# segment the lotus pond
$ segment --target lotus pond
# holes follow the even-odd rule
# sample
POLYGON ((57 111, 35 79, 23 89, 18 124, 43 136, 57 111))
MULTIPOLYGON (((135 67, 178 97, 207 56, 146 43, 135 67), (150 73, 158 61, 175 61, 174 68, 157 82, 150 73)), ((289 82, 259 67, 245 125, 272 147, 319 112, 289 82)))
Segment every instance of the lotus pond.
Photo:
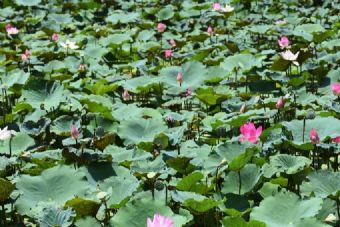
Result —
POLYGON ((288 227, 339 227, 340 205, 340 174, 339 170, 340 136, 340 2, 332 0, 224 0, 216 1, 184 0, 1 0, 0 12, 0 227, 288 227))

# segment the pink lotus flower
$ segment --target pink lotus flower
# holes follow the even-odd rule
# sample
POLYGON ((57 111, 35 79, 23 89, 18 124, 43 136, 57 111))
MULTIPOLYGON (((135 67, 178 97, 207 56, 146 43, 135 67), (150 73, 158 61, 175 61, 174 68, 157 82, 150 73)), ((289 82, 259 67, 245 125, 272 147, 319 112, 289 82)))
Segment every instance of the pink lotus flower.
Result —
POLYGON ((241 142, 248 141, 254 144, 257 144, 259 138, 262 133, 262 126, 261 126, 256 129, 254 123, 250 122, 245 124, 240 127, 240 131, 243 137, 242 137, 238 140, 241 142))
POLYGON ((19 30, 11 24, 7 24, 6 27, 5 25, 6 31, 9 36, 14 35, 19 33, 19 30))
POLYGON ((147 218, 147 227, 173 227, 173 222, 171 218, 163 216, 159 214, 155 214, 152 221, 150 218, 147 218))
POLYGON ((24 62, 28 60, 31 55, 30 51, 27 49, 25 51, 21 56, 22 61, 24 62))
POLYGON ((221 10, 221 4, 219 3, 213 3, 213 9, 214 11, 218 11, 221 10))
POLYGON ((122 97, 124 101, 128 101, 131 100, 131 97, 128 91, 129 90, 124 90, 123 95, 122 93, 122 97))
POLYGON ((287 38, 289 37, 283 36, 278 40, 278 43, 281 49, 288 48, 290 43, 289 39, 287 38))
POLYGON ((182 73, 179 72, 177 75, 176 80, 178 84, 179 82, 180 87, 183 82, 183 77, 182 73))
POLYGON ((172 47, 176 47, 176 41, 173 39, 172 38, 169 42, 172 47))
POLYGON ((185 94, 186 98, 187 97, 192 95, 192 89, 191 88, 187 88, 185 94))
POLYGON ((173 51, 170 49, 166 50, 165 51, 165 57, 167 58, 171 58, 173 55, 173 51))
POLYGON ((278 109, 282 109, 285 105, 285 100, 283 96, 281 96, 278 100, 276 104, 276 108, 278 109))
POLYGON ((213 34, 213 30, 211 26, 209 26, 207 30, 207 32, 211 37, 213 34))
POLYGON ((71 127, 70 132, 72 137, 75 139, 77 139, 80 134, 77 127, 73 122, 71 125, 71 127))
POLYGON ((332 141, 336 143, 340 143, 340 136, 337 137, 332 139, 332 141))
POLYGON ((339 96, 340 96, 340 83, 336 83, 331 85, 331 89, 334 95, 339 96))
POLYGON ((54 34, 51 36, 52 41, 58 41, 59 37, 60 36, 56 33, 52 33, 54 34))
POLYGON ((9 131, 7 125, 5 128, 1 129, 0 130, 0 140, 6 140, 10 138, 11 136, 12 135, 10 129, 9 131))
POLYGON ((289 50, 287 50, 281 53, 282 58, 288 61, 292 61, 293 63, 294 64, 298 66, 299 66, 299 63, 295 60, 297 60, 299 53, 298 51, 296 54, 294 54, 289 50))
POLYGON ((166 27, 166 25, 162 23, 158 23, 157 28, 158 32, 161 33, 165 31, 166 27))
POLYGON ((317 132, 313 127, 312 129, 309 136, 310 139, 312 144, 315 144, 320 142, 320 139, 317 132))

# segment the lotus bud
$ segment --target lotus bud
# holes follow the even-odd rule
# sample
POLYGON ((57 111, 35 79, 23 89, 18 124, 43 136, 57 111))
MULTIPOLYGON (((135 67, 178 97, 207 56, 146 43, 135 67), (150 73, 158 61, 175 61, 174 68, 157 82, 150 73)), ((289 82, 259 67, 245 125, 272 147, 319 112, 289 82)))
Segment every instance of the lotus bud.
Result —
POLYGON ((124 90, 124 91, 122 95, 124 101, 128 101, 131 100, 131 97, 128 91, 129 90, 124 90))
POLYGON ((243 103, 240 109, 240 113, 245 113, 247 111, 247 107, 246 103, 243 103))
POLYGON ((317 132, 313 127, 312 129, 309 136, 310 139, 312 144, 316 144, 320 142, 320 139, 317 132))
POLYGON ((285 100, 283 96, 281 96, 278 100, 276 104, 276 108, 278 109, 282 109, 285 105, 285 100))
POLYGON ((51 37, 52 41, 56 41, 54 42, 58 41, 59 37, 60 36, 56 33, 53 33, 51 37))
POLYGON ((157 28, 157 29, 159 33, 163 33, 165 31, 166 27, 166 25, 162 23, 158 23, 157 28))
POLYGON ((176 47, 176 41, 173 39, 172 38, 169 42, 172 47, 176 47))
POLYGON ((207 32, 211 37, 213 34, 213 30, 211 26, 209 26, 207 30, 207 32))
POLYGON ((165 58, 171 58, 173 55, 173 51, 170 49, 166 50, 165 51, 165 58))
POLYGON ((75 139, 77 139, 80 133, 79 132, 77 127, 73 122, 71 125, 71 131, 70 129, 71 136, 75 139))
POLYGON ((179 82, 180 87, 183 82, 183 77, 182 73, 179 72, 177 75, 176 80, 178 84, 179 82))

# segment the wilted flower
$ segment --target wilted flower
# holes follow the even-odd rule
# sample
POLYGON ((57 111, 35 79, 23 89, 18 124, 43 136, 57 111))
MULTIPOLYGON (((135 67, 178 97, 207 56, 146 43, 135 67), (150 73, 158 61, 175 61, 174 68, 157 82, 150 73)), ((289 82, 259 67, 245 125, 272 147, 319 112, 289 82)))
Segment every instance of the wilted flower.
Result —
POLYGON ((158 23, 157 28, 158 32, 161 33, 165 31, 166 27, 166 25, 162 23, 158 23))
POLYGON ((10 129, 9 131, 7 125, 5 128, 1 129, 0 130, 0 140, 5 140, 10 138, 11 136, 12 135, 10 129))
POLYGON ((281 96, 278 100, 276 104, 276 108, 278 109, 282 109, 283 108, 285 104, 285 100, 283 96, 281 96))
POLYGON ((171 58, 173 55, 173 51, 170 49, 166 50, 165 51, 165 57, 167 58, 171 58))
POLYGON ((31 55, 30 51, 29 51, 27 48, 21 56, 22 61, 24 62, 28 60, 31 55))
POLYGON ((192 95, 192 89, 191 88, 187 88, 185 94, 186 98, 187 97, 192 95))
POLYGON ((66 40, 65 44, 64 42, 61 42, 60 45, 64 48, 74 49, 78 49, 79 47, 80 46, 76 45, 76 43, 69 40, 66 40))
POLYGON ((171 218, 163 216, 159 214, 155 214, 152 221, 150 218, 147 218, 147 227, 173 227, 173 222, 171 218))
POLYGON ((240 109, 240 113, 245 113, 247 109, 247 107, 246 103, 243 103, 240 109))
POLYGON ((213 35, 213 30, 211 26, 209 26, 207 30, 207 32, 210 36, 213 35))
POLYGON ((213 9, 214 11, 218 11, 221 10, 221 4, 219 3, 213 3, 213 9))
POLYGON ((172 38, 169 42, 172 47, 176 47, 176 41, 173 39, 172 38))
POLYGON ((128 91, 129 90, 124 90, 124 91, 122 95, 123 100, 126 101, 131 100, 131 97, 128 91))
POLYGON ((331 89, 334 95, 339 96, 340 96, 340 83, 336 83, 331 85, 331 89))
POLYGON ((314 144, 319 143, 320 141, 320 139, 317 132, 313 127, 310 133, 309 137, 313 145, 314 144))
POLYGON ((177 84, 178 83, 179 83, 180 87, 183 81, 183 77, 182 73, 179 72, 176 77, 177 84))
POLYGON ((19 33, 19 30, 11 24, 7 24, 6 27, 5 25, 6 31, 9 36, 14 35, 19 33))
POLYGON ((72 122, 70 132, 72 137, 75 139, 77 139, 80 133, 79 132, 77 126, 73 123, 72 122))
POLYGON ((239 141, 244 142, 244 141, 248 141, 252 143, 257 144, 258 143, 258 139, 262 133, 262 126, 261 126, 256 129, 254 123, 250 122, 245 124, 240 127, 240 131, 243 137, 240 138, 239 141))
POLYGON ((289 39, 287 38, 289 37, 283 36, 278 40, 278 43, 281 49, 288 48, 290 43, 289 39))
POLYGON ((287 50, 281 53, 282 58, 288 61, 292 61, 293 63, 294 64, 298 66, 300 64, 295 60, 297 60, 299 53, 298 51, 296 54, 294 54, 289 50, 287 50))
POLYGON ((60 36, 56 33, 53 33, 51 37, 52 41, 58 41, 59 37, 60 36))

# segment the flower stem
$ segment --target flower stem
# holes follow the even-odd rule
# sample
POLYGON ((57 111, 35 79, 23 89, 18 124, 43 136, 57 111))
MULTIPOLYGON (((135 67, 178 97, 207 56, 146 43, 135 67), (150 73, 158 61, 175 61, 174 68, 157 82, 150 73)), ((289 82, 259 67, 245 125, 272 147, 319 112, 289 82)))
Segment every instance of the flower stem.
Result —
POLYGON ((238 171, 239 183, 239 195, 241 195, 241 190, 242 184, 241 175, 240 171, 238 171))

